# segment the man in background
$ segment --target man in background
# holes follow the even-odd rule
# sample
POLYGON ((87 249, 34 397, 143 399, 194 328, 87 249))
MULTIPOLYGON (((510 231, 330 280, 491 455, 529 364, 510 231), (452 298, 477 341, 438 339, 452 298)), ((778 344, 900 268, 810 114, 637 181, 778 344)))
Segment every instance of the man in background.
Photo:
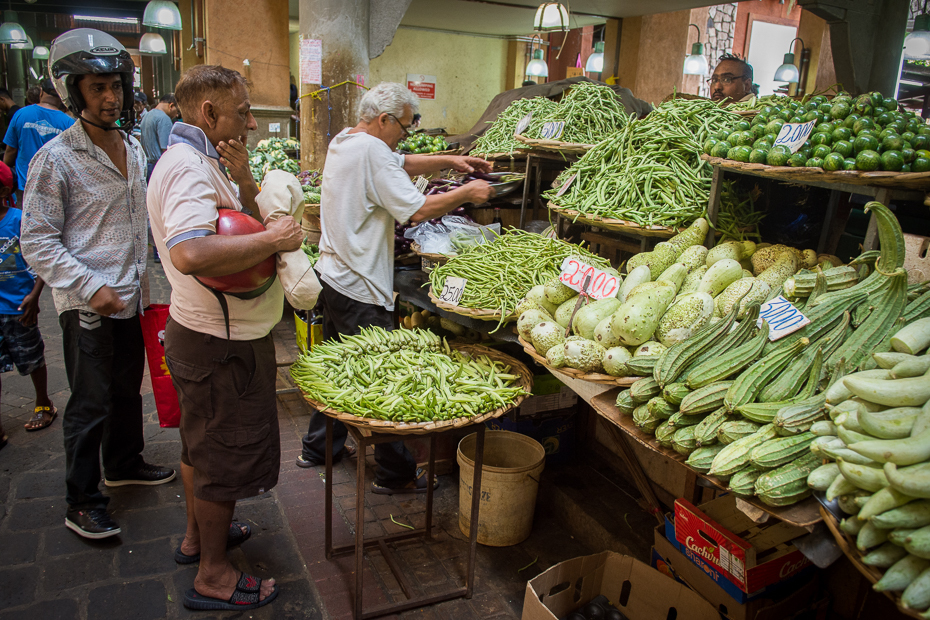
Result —
POLYGON ((0 88, 0 109, 3 113, 3 119, 7 127, 10 124, 14 115, 22 107, 15 103, 11 96, 10 92, 4 88, 0 88))
POLYGON ((42 93, 39 104, 25 107, 14 118, 5 135, 3 141, 6 146, 3 162, 8 166, 15 169, 17 186, 16 196, 18 205, 23 205, 23 191, 26 185, 27 175, 31 161, 40 148, 73 125, 74 119, 59 110, 63 105, 50 79, 46 79, 41 82, 42 93))
POLYGON ((31 105, 38 104, 41 99, 41 95, 42 91, 41 86, 37 85, 33 85, 28 88, 26 94, 26 104, 31 105))
POLYGON ((735 55, 727 53, 721 56, 712 76, 708 81, 710 88, 710 93, 712 101, 720 101, 726 98, 733 102, 737 102, 752 96, 758 91, 753 82, 753 68, 744 60, 735 55))
POLYGON ((145 115, 140 124, 141 136, 141 142, 147 158, 147 169, 146 182, 151 177, 152 171, 159 158, 168 146, 168 141, 173 123, 179 116, 179 109, 174 94, 170 93, 162 96, 156 106, 145 115))

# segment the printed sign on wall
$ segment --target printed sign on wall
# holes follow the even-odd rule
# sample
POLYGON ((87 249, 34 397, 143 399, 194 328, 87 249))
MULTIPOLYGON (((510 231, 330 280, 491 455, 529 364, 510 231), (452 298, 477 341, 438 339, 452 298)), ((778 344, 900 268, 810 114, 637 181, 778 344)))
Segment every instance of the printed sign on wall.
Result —
POLYGON ((418 74, 407 74, 407 86, 409 90, 416 94, 418 98, 423 99, 435 100, 436 82, 436 77, 432 75, 418 74))

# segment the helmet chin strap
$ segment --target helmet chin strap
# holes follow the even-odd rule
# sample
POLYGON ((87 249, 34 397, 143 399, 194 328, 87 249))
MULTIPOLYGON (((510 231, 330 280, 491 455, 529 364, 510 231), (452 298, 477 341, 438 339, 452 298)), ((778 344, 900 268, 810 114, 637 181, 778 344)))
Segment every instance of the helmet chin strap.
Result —
POLYGON ((107 131, 114 130, 120 130, 121 128, 117 126, 106 126, 98 124, 86 119, 82 115, 78 117, 82 122, 93 126, 107 131))

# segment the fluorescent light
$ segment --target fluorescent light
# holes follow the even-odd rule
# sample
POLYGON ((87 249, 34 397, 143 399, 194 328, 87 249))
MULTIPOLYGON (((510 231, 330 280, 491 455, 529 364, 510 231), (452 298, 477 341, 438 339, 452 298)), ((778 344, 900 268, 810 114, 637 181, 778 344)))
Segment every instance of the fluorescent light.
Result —
POLYGON ((122 24, 138 24, 139 22, 138 18, 128 17, 111 17, 97 16, 75 15, 72 17, 77 21, 93 21, 122 24))
POLYGON ((29 69, 34 79, 39 80, 39 77, 33 67, 30 66, 29 69))

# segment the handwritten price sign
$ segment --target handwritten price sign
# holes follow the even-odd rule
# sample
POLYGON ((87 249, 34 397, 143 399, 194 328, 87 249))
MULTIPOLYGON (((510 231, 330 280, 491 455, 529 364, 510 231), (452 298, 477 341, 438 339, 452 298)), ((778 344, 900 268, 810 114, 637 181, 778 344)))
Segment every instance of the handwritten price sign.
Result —
POLYGON ((813 120, 802 124, 796 123, 787 123, 783 125, 774 143, 776 146, 780 145, 788 147, 792 154, 797 152, 803 145, 812 132, 815 124, 813 120))
POLYGON ((552 122, 547 122, 543 124, 540 134, 543 139, 547 139, 556 140, 561 137, 564 129, 565 123, 564 121, 554 121, 552 122))
POLYGON ((756 326, 761 328, 763 320, 769 324, 769 340, 774 342, 800 329, 812 321, 805 316, 785 298, 780 295, 762 305, 756 326))
POLYGON ((533 116, 533 112, 530 112, 518 122, 513 135, 521 135, 529 126, 531 122, 533 116))
POLYGON ((442 291, 438 298, 442 301, 454 305, 458 305, 462 297, 467 280, 463 278, 455 277, 446 277, 442 291))
POLYGON ((590 275, 591 279, 587 293, 591 298, 600 299, 615 297, 620 287, 620 280, 615 276, 588 265, 574 258, 569 257, 564 259, 561 267, 562 271, 560 278, 561 282, 574 290, 581 292, 586 277, 590 275))

